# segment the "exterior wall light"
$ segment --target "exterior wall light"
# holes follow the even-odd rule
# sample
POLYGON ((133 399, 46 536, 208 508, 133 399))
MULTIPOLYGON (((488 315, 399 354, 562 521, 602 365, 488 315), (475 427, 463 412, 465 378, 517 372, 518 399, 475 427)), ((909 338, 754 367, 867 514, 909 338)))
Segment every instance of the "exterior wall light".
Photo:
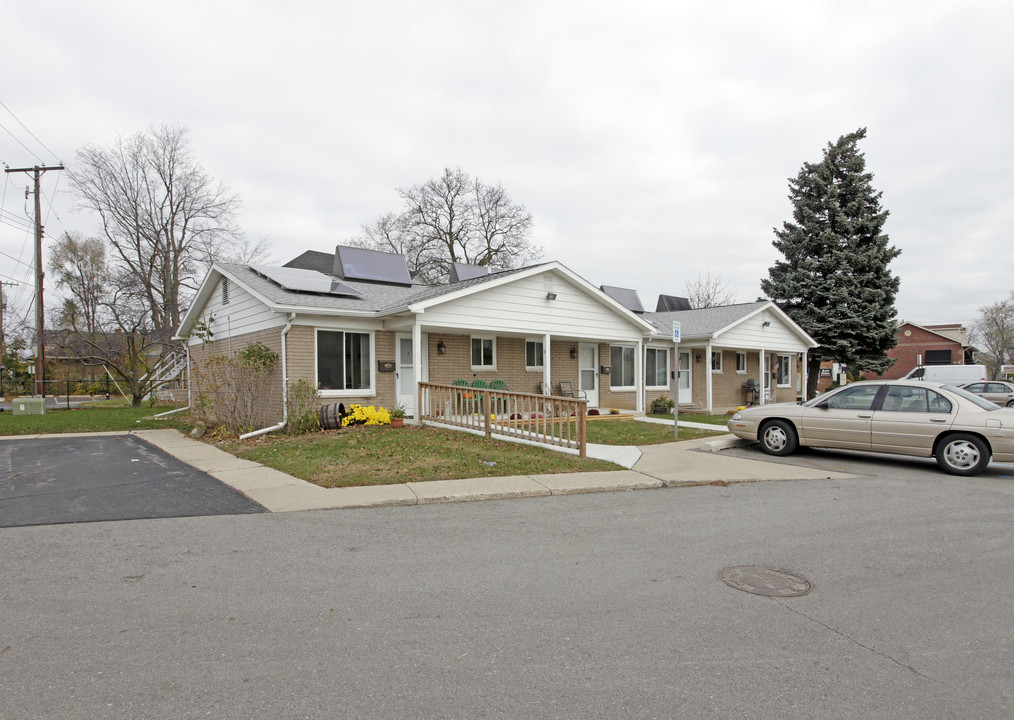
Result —
POLYGON ((441 339, 436 346, 439 355, 446 355, 447 349, 445 343, 441 339))
POLYGON ((546 296, 546 299, 550 301, 557 299, 557 294, 552 292, 548 292, 546 296))

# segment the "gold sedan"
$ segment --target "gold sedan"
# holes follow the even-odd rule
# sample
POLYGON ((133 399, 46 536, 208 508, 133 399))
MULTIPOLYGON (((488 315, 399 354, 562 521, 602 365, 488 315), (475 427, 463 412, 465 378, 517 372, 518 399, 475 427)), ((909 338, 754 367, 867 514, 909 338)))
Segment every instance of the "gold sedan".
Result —
POLYGON ((943 471, 957 475, 974 475, 985 469, 991 458, 1001 462, 1014 462, 1014 408, 1002 408, 978 396, 953 386, 936 383, 911 381, 870 381, 854 383, 835 389, 806 402, 759 405, 739 411, 728 422, 729 431, 742 438, 759 442, 764 453, 780 456, 791 454, 800 446, 871 451, 935 458, 943 471))

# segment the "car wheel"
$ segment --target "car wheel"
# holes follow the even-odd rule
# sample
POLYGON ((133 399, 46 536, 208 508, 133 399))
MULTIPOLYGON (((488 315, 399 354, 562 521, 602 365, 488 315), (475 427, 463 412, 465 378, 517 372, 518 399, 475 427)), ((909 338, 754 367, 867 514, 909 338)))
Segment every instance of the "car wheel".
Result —
POLYGON ((783 420, 773 420, 764 424, 761 428, 759 436, 761 447, 765 453, 777 456, 789 455, 796 450, 798 443, 798 436, 792 424, 783 420))
POLYGON ((954 434, 943 439, 938 446, 936 453, 937 462, 941 469, 950 474, 964 476, 971 476, 982 472, 988 464, 990 459, 990 452, 984 441, 976 436, 967 434, 954 434))
POLYGON ((1007 403, 1007 407, 1014 408, 1014 398, 1007 403))

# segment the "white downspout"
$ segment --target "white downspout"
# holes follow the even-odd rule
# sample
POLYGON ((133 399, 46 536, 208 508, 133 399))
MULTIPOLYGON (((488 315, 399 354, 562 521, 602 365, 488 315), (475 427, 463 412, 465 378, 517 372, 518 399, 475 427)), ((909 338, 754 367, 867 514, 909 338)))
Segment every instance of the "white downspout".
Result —
POLYGON ((281 335, 282 390, 283 410, 283 418, 281 422, 273 426, 260 429, 241 435, 239 439, 243 440, 279 430, 285 427, 287 423, 288 408, 287 407, 287 384, 288 380, 287 373, 286 337, 291 328, 295 317, 295 313, 290 313, 281 335))

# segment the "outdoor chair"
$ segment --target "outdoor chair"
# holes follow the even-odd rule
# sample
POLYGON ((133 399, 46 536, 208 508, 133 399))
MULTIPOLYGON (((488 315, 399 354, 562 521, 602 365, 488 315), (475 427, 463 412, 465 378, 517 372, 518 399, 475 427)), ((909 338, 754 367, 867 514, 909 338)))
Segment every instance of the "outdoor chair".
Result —
MULTIPOLYGON (((461 391, 457 393, 457 405, 459 412, 462 408, 463 402, 467 400, 471 400, 474 395, 470 392, 461 391)), ((461 379, 457 379, 452 382, 452 385, 456 387, 466 388, 470 388, 468 381, 461 379)))
POLYGON ((579 390, 577 393, 573 390, 572 383, 568 381, 562 381, 559 383, 561 396, 579 399, 583 399, 587 400, 587 395, 585 391, 579 390))
MULTIPOLYGON (((504 380, 496 379, 489 383, 489 388, 498 392, 508 392, 509 390, 507 383, 504 380)), ((506 411, 505 400, 504 398, 497 397, 495 403, 496 412, 506 411)))
MULTIPOLYGON (((471 387, 477 390, 489 389, 489 384, 485 381, 481 379, 476 379, 471 383, 471 387)), ((473 394, 476 400, 476 405, 481 413, 484 411, 484 407, 482 399, 483 395, 477 392, 473 394)))

